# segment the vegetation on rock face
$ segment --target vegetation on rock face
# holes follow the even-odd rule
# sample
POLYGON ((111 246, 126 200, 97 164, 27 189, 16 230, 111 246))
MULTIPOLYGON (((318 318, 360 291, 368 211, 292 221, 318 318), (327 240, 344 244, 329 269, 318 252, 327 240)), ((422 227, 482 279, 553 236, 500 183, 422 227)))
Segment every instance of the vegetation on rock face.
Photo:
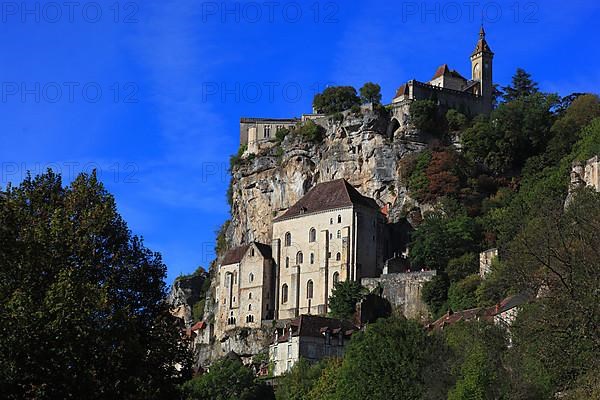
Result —
POLYGON ((315 95, 313 102, 313 107, 317 113, 328 114, 332 114, 345 111, 351 109, 353 105, 361 105, 361 98, 358 96, 355 88, 351 86, 333 86, 325 89, 322 93, 315 95))
POLYGON ((176 397, 176 385, 189 375, 190 359, 177 322, 170 314, 165 299, 165 267, 160 256, 146 248, 141 239, 133 235, 117 211, 114 199, 97 179, 95 174, 78 176, 68 187, 63 187, 60 176, 50 171, 35 178, 28 177, 17 187, 9 187, 0 199, 0 381, 3 398, 13 399, 100 398, 157 399, 176 397))

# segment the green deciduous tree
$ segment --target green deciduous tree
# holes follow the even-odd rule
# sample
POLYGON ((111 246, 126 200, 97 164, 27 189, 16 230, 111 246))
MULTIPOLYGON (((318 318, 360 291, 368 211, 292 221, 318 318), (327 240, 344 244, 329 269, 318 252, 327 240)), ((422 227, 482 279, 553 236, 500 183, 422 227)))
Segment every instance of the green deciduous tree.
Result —
POLYGON ((368 399, 372 400, 440 398, 445 398, 444 388, 440 389, 433 384, 429 387, 430 380, 445 381, 443 349, 435 337, 429 337, 416 322, 395 318, 388 318, 369 325, 364 332, 355 333, 347 349, 338 375, 339 389, 336 399, 353 400, 368 399))
POLYGON ((317 113, 332 114, 345 111, 350 109, 355 105, 360 105, 361 101, 354 87, 350 86, 333 86, 325 89, 322 93, 315 95, 313 102, 313 107, 317 113))
POLYGON ((478 274, 473 274, 457 282, 453 282, 450 286, 448 292, 448 303, 452 310, 463 310, 473 308, 477 306, 476 290, 481 282, 481 280, 478 274))
POLYGON ((366 296, 366 289, 359 282, 347 280, 346 281, 338 282, 334 284, 332 292, 329 298, 330 315, 336 318, 347 319, 351 319, 355 312, 356 304, 366 296))
POLYGON ((489 400, 502 398, 506 391, 507 384, 502 363, 503 354, 507 351, 507 341, 505 337, 505 331, 489 323, 476 321, 452 325, 445 329, 443 333, 447 343, 452 351, 452 372, 456 381, 449 393, 448 400, 461 400, 465 399, 482 400, 489 400))
POLYGON ((147 249, 140 238, 133 235, 117 211, 114 199, 97 179, 95 174, 78 176, 70 186, 63 188, 60 176, 49 171, 35 178, 28 177, 17 187, 9 187, 4 195, 0 195, 0 389, 4 398, 13 399, 33 398, 40 399, 73 398, 102 399, 161 399, 175 396, 176 385, 184 379, 189 371, 190 363, 187 347, 182 341, 180 328, 169 312, 165 299, 165 267, 159 255, 147 249))
POLYGON ((380 85, 372 82, 366 82, 360 89, 360 96, 362 103, 372 103, 373 105, 380 104, 382 96, 381 93, 381 89, 380 85))
POLYGON ((326 361, 322 361, 316 364, 312 364, 302 357, 298 362, 295 363, 291 370, 279 379, 275 395, 277 400, 303 400, 308 398, 308 395, 319 379, 323 370, 327 366, 326 361))
POLYGON ((212 365, 209 372, 194 378, 182 385, 182 391, 183 395, 186 400, 270 400, 275 398, 272 389, 264 383, 258 381, 251 369, 245 366, 238 360, 228 357, 217 362, 212 365))

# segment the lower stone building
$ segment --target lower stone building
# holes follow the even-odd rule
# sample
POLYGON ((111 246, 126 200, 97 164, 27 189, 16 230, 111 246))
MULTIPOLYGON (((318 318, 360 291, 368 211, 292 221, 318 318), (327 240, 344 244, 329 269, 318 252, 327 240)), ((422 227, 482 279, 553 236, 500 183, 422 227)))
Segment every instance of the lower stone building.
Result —
POLYGON ((261 321, 274 319, 274 301, 273 284, 274 272, 270 246, 260 243, 254 242, 249 244, 232 249, 227 252, 218 268, 218 276, 219 284, 216 290, 216 298, 218 302, 216 319, 217 330, 221 332, 238 327, 257 328, 261 326, 261 321))
POLYGON ((351 322, 314 315, 300 315, 299 317, 289 322, 284 328, 275 330, 273 342, 269 347, 269 359, 272 366, 272 376, 279 376, 285 374, 301 358, 314 362, 330 357, 342 357, 346 346, 354 332, 359 330, 351 322))

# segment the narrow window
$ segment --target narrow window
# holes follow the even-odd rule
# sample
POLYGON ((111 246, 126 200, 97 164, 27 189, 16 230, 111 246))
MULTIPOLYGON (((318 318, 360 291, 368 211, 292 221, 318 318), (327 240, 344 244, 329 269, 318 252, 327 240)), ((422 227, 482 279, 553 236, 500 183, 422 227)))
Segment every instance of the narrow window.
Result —
POLYGON ((252 293, 250 292, 248 296, 248 299, 252 299, 252 293))
POLYGON ((292 237, 290 232, 286 232, 284 242, 285 246, 287 247, 291 246, 292 237))
POLYGON ((253 257, 255 255, 254 248, 251 248, 250 251, 250 256, 253 257))
POLYGON ((336 284, 339 282, 339 273, 337 272, 336 271, 333 275, 333 283, 336 284))
POLYGON ((342 222, 342 218, 341 215, 338 215, 337 218, 337 222, 340 223, 342 222))
POLYGON ((316 240, 316 230, 315 228, 311 228, 309 232, 309 242, 315 242, 316 240))
POLYGON ((264 130, 264 138, 270 138, 271 134, 271 125, 265 125, 264 130))
POLYGON ((315 258, 314 253, 310 253, 310 264, 314 264, 315 258))
POLYGON ((252 311, 252 306, 250 303, 248 306, 248 311, 252 311))
POLYGON ((298 265, 303 264, 303 254, 302 252, 298 252, 296 258, 296 264, 298 265))
POLYGON ((313 297, 313 281, 311 280, 310 279, 307 283, 307 299, 312 299, 313 297))
POLYGON ((285 267, 288 268, 289 268, 289 257, 286 257, 285 262, 285 267))
POLYGON ((341 232, 339 229, 337 232, 337 238, 340 239, 341 237, 341 232))
POLYGON ((282 287, 282 303, 287 303, 288 299, 288 288, 287 284, 284 284, 282 287))
POLYGON ((250 273, 249 276, 249 282, 253 282, 254 281, 254 277, 253 273, 250 273))
POLYGON ((341 259, 341 253, 338 252, 336 255, 336 261, 340 261, 341 259))

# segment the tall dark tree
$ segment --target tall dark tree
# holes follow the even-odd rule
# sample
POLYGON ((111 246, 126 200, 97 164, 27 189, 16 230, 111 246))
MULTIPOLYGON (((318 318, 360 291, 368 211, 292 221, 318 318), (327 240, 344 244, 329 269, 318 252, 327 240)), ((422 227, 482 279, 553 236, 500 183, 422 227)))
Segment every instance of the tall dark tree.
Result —
POLYGON ((0 390, 4 399, 46 399, 69 398, 104 399, 152 399, 173 398, 177 384, 186 378, 189 367, 189 356, 180 334, 180 328, 170 313, 165 302, 165 267, 159 255, 147 249, 140 238, 133 236, 116 209, 115 201, 94 175, 80 175, 69 187, 63 187, 59 176, 50 171, 35 178, 28 177, 17 187, 9 187, 0 199, 0 390))
POLYGON ((502 89, 504 93, 503 97, 505 101, 509 102, 522 97, 526 97, 538 93, 538 84, 532 80, 531 75, 521 68, 518 68, 515 74, 512 78, 512 82, 511 85, 503 87, 502 89))

